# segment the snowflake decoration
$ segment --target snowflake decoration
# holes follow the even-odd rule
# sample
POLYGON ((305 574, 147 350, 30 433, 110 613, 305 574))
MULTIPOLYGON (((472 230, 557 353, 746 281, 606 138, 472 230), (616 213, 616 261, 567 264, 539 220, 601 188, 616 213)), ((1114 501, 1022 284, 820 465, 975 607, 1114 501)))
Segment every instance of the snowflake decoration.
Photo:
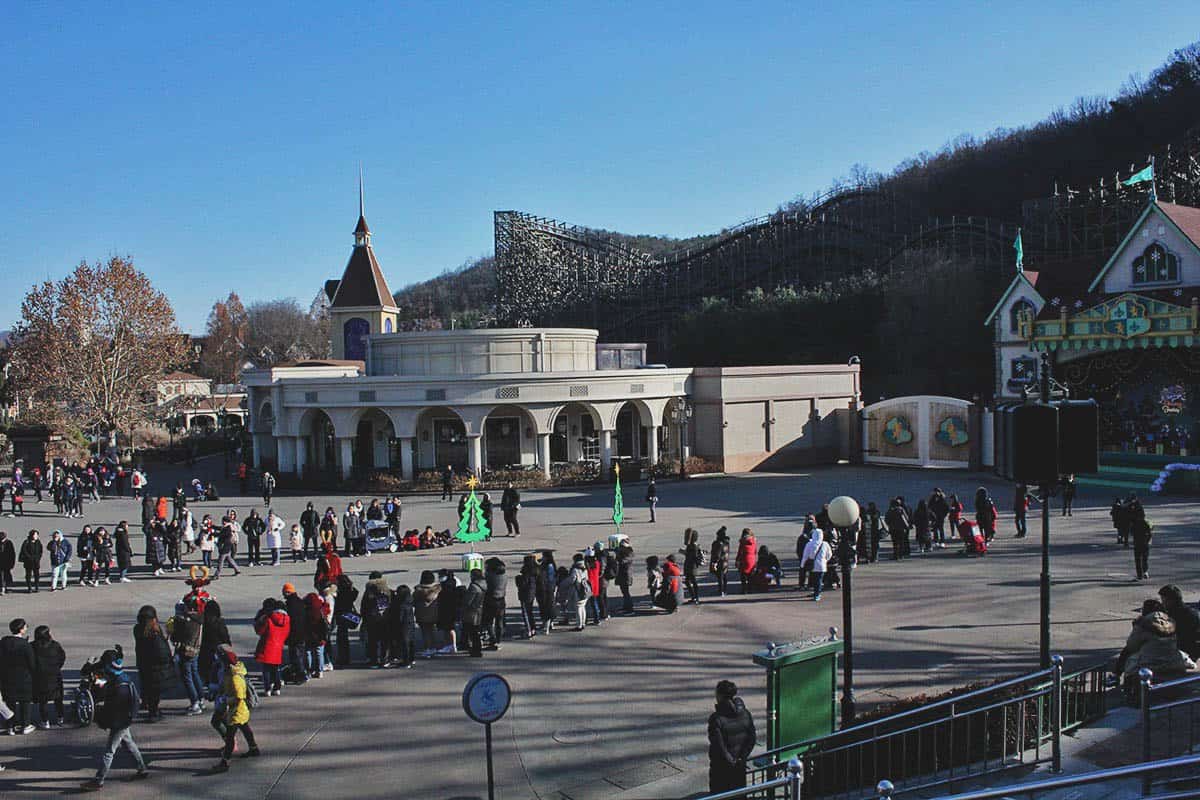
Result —
POLYGON ((1083 307, 1083 301, 1081 300, 1076 300, 1073 305, 1074 305, 1074 308, 1079 309, 1083 307))
POLYGON ((1052 306, 1058 307, 1062 303, 1061 298, 1056 296, 1052 298, 1050 302, 1052 306))
POLYGON ((1173 296, 1178 297, 1182 297, 1183 293, 1183 289, 1178 288, 1173 291, 1173 296))

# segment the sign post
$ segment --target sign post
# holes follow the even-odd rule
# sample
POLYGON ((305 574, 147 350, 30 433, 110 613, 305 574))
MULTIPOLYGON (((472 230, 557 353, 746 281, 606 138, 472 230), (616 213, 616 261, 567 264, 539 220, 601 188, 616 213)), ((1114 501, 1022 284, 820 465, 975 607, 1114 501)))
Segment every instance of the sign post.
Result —
POLYGON ((487 769, 488 795, 489 800, 495 800, 491 725, 505 714, 511 702, 511 688, 505 678, 496 673, 478 673, 469 680, 464 688, 462 702, 465 713, 473 720, 484 725, 487 769))

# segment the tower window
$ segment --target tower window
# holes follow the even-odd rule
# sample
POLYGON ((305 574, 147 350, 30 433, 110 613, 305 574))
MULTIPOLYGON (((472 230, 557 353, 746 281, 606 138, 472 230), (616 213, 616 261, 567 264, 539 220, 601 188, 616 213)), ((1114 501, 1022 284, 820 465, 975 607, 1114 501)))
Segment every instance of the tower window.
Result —
POLYGON ((366 343, 370 330, 368 321, 361 318, 351 318, 343 325, 344 343, 344 358, 351 360, 365 360, 366 354, 366 343))
POLYGON ((1023 316, 1031 321, 1036 313, 1033 304, 1026 300, 1020 300, 1011 307, 1009 317, 1009 332, 1013 334, 1020 334, 1020 326, 1023 316))
POLYGON ((1132 263, 1132 282, 1136 284, 1166 282, 1174 282, 1179 280, 1179 268, 1178 257, 1156 241, 1147 247, 1132 263))

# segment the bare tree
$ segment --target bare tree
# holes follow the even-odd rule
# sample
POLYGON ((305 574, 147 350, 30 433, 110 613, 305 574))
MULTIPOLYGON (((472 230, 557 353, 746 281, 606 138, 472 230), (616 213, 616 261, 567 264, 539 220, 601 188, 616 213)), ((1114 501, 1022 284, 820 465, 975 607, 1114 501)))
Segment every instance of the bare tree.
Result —
POLYGON ((66 416, 84 428, 96 426, 109 434, 110 447, 115 445, 117 431, 130 431, 153 412, 157 379, 166 371, 188 361, 188 343, 178 329, 171 303, 128 258, 114 257, 103 263, 81 263, 68 277, 56 283, 48 281, 31 289, 22 302, 21 319, 15 329, 12 356, 12 379, 22 393, 33 398, 36 404, 64 408, 66 416))

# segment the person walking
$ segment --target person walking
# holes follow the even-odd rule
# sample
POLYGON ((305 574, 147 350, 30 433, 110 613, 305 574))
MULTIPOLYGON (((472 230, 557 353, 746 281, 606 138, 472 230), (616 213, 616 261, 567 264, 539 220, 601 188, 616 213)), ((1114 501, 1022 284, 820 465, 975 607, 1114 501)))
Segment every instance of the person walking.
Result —
POLYGON ((50 541, 47 546, 47 551, 50 559, 51 573, 51 593, 59 588, 67 589, 69 564, 72 554, 72 547, 70 541, 64 538, 61 530, 55 530, 50 541))
POLYGON ((33 642, 31 646, 35 659, 35 667, 33 690, 33 702, 37 703, 39 711, 39 726, 44 730, 48 730, 52 723, 58 727, 65 727, 64 691, 62 670, 66 662, 66 654, 61 644, 53 638, 49 627, 43 624, 35 630, 33 642), (51 717, 49 707, 53 702, 55 715, 51 717))
POLYGON ((717 793, 746 787, 746 766, 748 758, 757 742, 757 734, 752 715, 738 696, 738 688, 732 681, 722 680, 717 684, 715 694, 715 708, 708 721, 709 759, 709 792, 717 793))
POLYGON ((1076 480, 1074 474, 1068 474, 1063 478, 1062 499, 1062 516, 1069 517, 1073 515, 1073 504, 1076 496, 1077 490, 1076 480))
POLYGON ((699 532, 688 527, 684 534, 684 565, 683 570, 685 586, 693 604, 699 604, 700 601, 697 572, 704 562, 703 550, 698 543, 699 532))
POLYGON ((1014 492, 1013 509, 1016 532, 1015 538, 1025 538, 1027 535, 1027 514, 1030 504, 1027 485, 1018 482, 1015 487, 1014 492))
POLYGON ((37 669, 35 656, 28 639, 28 629, 24 618, 15 618, 9 624, 10 635, 0 639, 0 695, 14 714, 9 723, 9 733, 19 735, 31 733, 35 730, 30 718, 30 705, 33 700, 34 675, 37 669))
POLYGON ((945 547, 946 539, 945 525, 949 510, 949 506, 945 494, 941 488, 935 488, 928 501, 928 508, 932 518, 935 546, 940 549, 945 547))
POLYGON ((141 690, 147 713, 147 722, 158 722, 164 717, 159 707, 163 693, 175 684, 175 673, 172 661, 170 644, 159 620, 155 607, 145 604, 139 610, 133 632, 137 667, 141 690))
POLYGON ((478 658, 482 656, 482 643, 481 632, 483 621, 485 598, 487 594, 487 585, 483 572, 478 569, 473 569, 470 573, 471 580, 465 592, 462 613, 463 634, 470 657, 478 658))
POLYGON ((1145 580, 1149 578, 1148 562, 1153 532, 1153 525, 1146 517, 1144 509, 1139 502, 1130 509, 1130 536, 1133 543, 1136 580, 1145 580))
POLYGON ((979 487, 976 492, 975 501, 976 520, 988 543, 992 541, 996 533, 996 526, 998 515, 996 506, 985 487, 979 487))
POLYGON ((250 725, 250 709, 246 679, 247 672, 245 666, 238 658, 231 646, 223 645, 218 656, 225 663, 224 674, 220 692, 225 701, 224 722, 224 744, 218 764, 212 769, 215 773, 227 772, 234 747, 237 733, 241 732, 248 747, 246 757, 257 757, 261 754, 250 725))
POLYGON ((217 652, 221 645, 232 644, 228 628, 223 618, 220 604, 215 600, 209 600, 205 604, 202 614, 202 632, 198 663, 202 684, 207 687, 217 682, 218 674, 217 652))
POLYGON ((726 597, 728 586, 728 578, 727 573, 730 554, 730 543, 726 526, 721 526, 716 532, 714 539, 710 546, 709 563, 709 571, 716 579, 719 596, 726 597))
POLYGON ((17 560, 17 554, 13 543, 6 532, 0 530, 0 596, 5 595, 13 586, 13 578, 12 573, 17 560))
POLYGON ((650 513, 650 523, 656 523, 656 509, 658 502, 658 494, 655 480, 652 475, 648 481, 646 493, 646 501, 648 505, 650 513))
POLYGON ((27 538, 22 544, 19 555, 19 559, 25 569, 25 582, 28 593, 35 593, 40 591, 40 572, 44 549, 37 530, 30 530, 27 538))
POLYGON ((128 527, 128 523, 124 520, 120 520, 114 531, 114 546, 118 572, 118 580, 123 584, 132 582, 128 575, 133 559, 133 552, 128 527))
POLYGON ((913 528, 916 535, 919 553, 929 553, 932 549, 931 520, 926 501, 923 497, 917 504, 912 516, 913 528))
POLYGON ((814 602, 820 600, 829 559, 832 555, 832 549, 828 543, 824 541, 824 532, 819 528, 814 528, 810 540, 806 546, 803 556, 804 563, 811 563, 813 594, 812 598, 814 602))
POLYGON ((201 678, 199 666, 199 656, 203 633, 203 622, 197 609, 197 602, 195 596, 189 596, 181 609, 168 623, 168 631, 171 641, 174 645, 177 664, 190 702, 186 714, 192 716, 202 714, 204 709, 203 699, 205 688, 201 678))
POLYGON ((235 539, 234 522, 226 515, 222 520, 221 525, 217 532, 217 546, 218 560, 213 580, 219 579, 223 567, 227 565, 232 569, 235 576, 241 573, 234 558, 235 539))
POLYGON ((742 532, 736 557, 736 566, 738 570, 741 589, 741 594, 748 594, 750 587, 750 578, 757 563, 757 541, 751 529, 745 528, 742 532))
POLYGON ((515 489, 514 484, 510 481, 501 496, 501 507, 508 536, 520 536, 518 513, 521 507, 521 499, 519 491, 515 489))
POLYGON ((447 465, 442 472, 442 486, 441 501, 453 500, 453 489, 454 471, 452 465, 447 465))
POLYGON ((94 791, 102 788, 110 770, 118 749, 124 746, 133 757, 137 766, 136 778, 143 779, 148 777, 148 769, 144 759, 132 736, 132 727, 139 705, 138 692, 128 675, 124 672, 121 658, 115 650, 108 650, 102 655, 100 663, 107 679, 95 713, 98 727, 108 730, 107 745, 101 757, 101 766, 95 777, 83 786, 84 790, 94 791))
POLYGON ((270 472, 264 471, 261 477, 262 498, 265 506, 270 507, 276 484, 276 479, 270 472))
POLYGON ((892 560, 898 560, 903 559, 909 555, 909 541, 910 519, 899 497, 891 501, 885 516, 885 521, 892 544, 892 560))
POLYGON ((304 511, 301 515, 299 521, 303 534, 303 544, 304 560, 307 560, 311 548, 312 557, 316 558, 319 554, 318 539, 318 532, 321 519, 312 502, 308 502, 304 511))

